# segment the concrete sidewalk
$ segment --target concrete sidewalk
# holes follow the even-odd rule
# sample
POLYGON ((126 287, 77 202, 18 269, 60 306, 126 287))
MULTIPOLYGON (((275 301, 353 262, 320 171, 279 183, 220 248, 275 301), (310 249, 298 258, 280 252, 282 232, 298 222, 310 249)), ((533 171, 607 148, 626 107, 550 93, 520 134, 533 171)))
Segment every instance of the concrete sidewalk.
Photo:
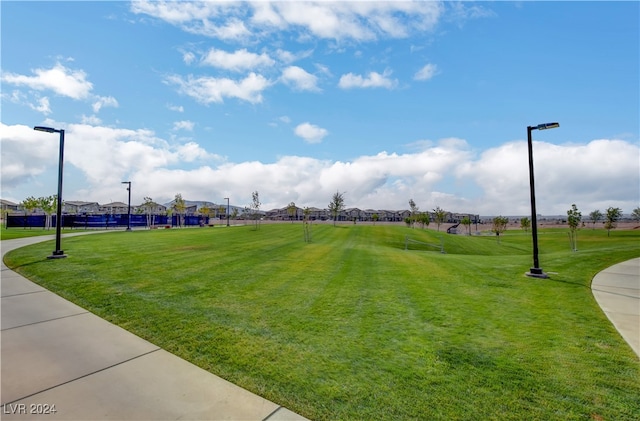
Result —
MULTIPOLYGON (((2 262, 0 283, 1 307, 1 328, 0 343, 1 361, 0 416, 3 420, 26 419, 69 420, 303 420, 306 419, 275 403, 249 392, 187 362, 67 301, 10 270, 2 262)), ((1 241, 2 255, 15 248, 54 238, 48 236, 1 241)))
POLYGON ((600 272, 593 278, 591 288, 594 296, 599 305, 620 334, 629 344, 636 354, 640 357, 640 257, 610 267, 600 272))

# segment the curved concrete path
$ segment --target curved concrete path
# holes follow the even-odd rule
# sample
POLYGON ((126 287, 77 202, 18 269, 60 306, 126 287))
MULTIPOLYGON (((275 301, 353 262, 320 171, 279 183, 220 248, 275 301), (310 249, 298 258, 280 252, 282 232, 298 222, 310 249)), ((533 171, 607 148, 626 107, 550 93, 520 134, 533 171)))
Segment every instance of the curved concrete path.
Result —
POLYGON ((629 344, 636 354, 640 357, 640 257, 611 266, 600 272, 593 278, 591 288, 594 296, 599 305, 621 335, 629 344))
MULTIPOLYGON (((1 313, 0 353, 1 357, 0 419, 7 420, 45 419, 50 420, 303 420, 306 419, 278 405, 228 382, 106 321, 39 286, 10 270, 2 262, 0 279, 1 313)), ((0 241, 2 256, 12 249, 55 238, 53 236, 0 241)))

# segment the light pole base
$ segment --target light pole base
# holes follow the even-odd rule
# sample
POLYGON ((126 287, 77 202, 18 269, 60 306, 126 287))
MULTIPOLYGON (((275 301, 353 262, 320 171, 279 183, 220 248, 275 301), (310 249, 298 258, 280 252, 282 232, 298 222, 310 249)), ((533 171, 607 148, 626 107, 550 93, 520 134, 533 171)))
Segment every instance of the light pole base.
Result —
POLYGON ((540 268, 530 268, 530 271, 525 273, 526 276, 545 279, 549 278, 548 274, 544 273, 542 269, 540 268))
POLYGON ((56 250, 52 252, 52 255, 48 256, 47 255, 47 259, 56 259, 65 258, 68 256, 61 250, 56 250))

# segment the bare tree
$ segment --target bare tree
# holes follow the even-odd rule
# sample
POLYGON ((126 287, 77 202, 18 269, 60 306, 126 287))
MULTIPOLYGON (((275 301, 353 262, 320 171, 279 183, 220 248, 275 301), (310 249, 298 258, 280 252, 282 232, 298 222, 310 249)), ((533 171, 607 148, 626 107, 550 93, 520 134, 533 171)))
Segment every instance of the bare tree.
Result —
POLYGON ((332 199, 328 206, 329 211, 333 217, 334 225, 335 226, 338 215, 344 208, 344 193, 337 191, 332 197, 332 199))

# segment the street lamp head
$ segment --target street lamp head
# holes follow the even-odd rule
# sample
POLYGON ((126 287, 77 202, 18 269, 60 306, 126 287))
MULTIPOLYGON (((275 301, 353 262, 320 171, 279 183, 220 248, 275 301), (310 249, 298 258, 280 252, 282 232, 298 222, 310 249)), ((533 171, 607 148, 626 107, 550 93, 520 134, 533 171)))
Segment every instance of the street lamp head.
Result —
POLYGON ((40 131, 51 133, 57 132, 61 131, 50 127, 40 126, 35 126, 33 130, 40 131))
POLYGON ((557 128, 559 127, 559 123, 557 122, 551 122, 553 123, 548 123, 540 124, 535 127, 538 130, 543 130, 557 128))

